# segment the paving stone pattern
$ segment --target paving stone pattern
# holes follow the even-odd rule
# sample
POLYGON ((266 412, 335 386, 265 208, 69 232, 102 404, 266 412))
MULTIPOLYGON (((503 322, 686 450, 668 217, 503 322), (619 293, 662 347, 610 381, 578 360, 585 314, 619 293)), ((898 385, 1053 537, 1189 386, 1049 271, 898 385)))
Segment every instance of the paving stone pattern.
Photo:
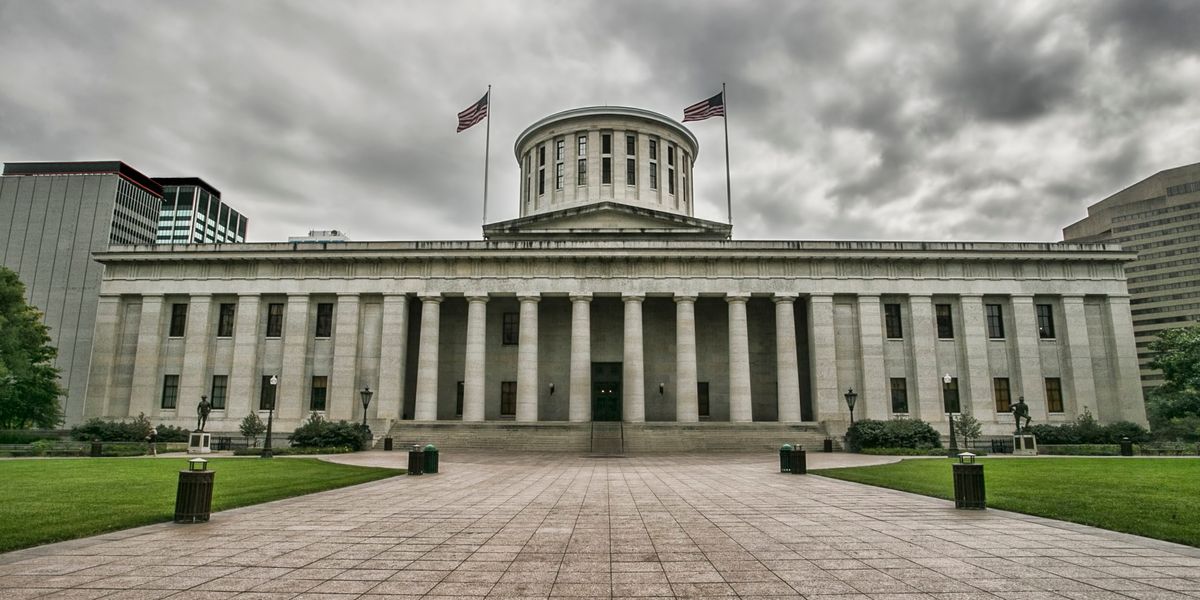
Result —
MULTIPOLYGON (((774 457, 697 455, 607 459, 538 455, 443 455, 442 474, 393 479, 215 514, 211 523, 195 525, 163 524, 0 555, 0 599, 32 598, 138 600, 429 598, 787 597, 832 600, 1185 600, 1200 598, 1200 550, 1065 523, 995 511, 958 511, 944 501, 810 476, 779 474, 774 457)), ((401 464, 404 453, 368 453, 368 462, 401 464)), ((831 459, 814 454, 813 467, 831 459)))

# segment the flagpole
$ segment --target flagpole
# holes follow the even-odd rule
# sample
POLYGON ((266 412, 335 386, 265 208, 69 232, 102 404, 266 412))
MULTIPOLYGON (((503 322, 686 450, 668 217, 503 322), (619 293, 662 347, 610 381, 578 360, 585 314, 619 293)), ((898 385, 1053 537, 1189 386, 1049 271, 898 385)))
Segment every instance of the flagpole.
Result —
POLYGON ((483 224, 486 225, 487 220, 488 174, 490 143, 490 118, 492 114, 492 100, 490 96, 491 88, 491 84, 489 84, 487 93, 488 109, 485 142, 485 161, 484 176, 483 199, 483 224))
POLYGON ((727 211, 729 224, 732 225, 731 191, 728 134, 728 100, 725 83, 723 81, 722 86, 722 99, 725 114, 723 119, 724 123, 725 141, 725 153, 727 188, 727 211))

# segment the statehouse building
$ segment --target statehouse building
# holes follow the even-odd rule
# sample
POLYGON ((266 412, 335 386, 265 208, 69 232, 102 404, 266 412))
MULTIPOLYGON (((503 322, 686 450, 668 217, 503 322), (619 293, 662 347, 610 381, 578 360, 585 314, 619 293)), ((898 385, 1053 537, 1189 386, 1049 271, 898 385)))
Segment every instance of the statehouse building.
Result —
POLYGON ((599 427, 620 436, 627 451, 774 446, 782 441, 814 441, 843 434, 851 416, 843 396, 852 388, 858 396, 854 419, 920 418, 947 433, 948 410, 975 415, 989 436, 1012 433, 1009 405, 1024 395, 1034 422, 1067 422, 1087 409, 1100 420, 1146 422, 1124 267, 1135 255, 1108 244, 839 241, 733 241, 730 225, 694 217, 692 166, 700 146, 688 128, 663 115, 635 108, 599 107, 563 111, 532 124, 516 139, 515 156, 521 173, 518 218, 483 226, 483 241, 119 245, 95 254, 103 267, 84 416, 123 418, 144 413, 155 421, 193 427, 202 394, 215 405, 207 429, 236 436, 241 419, 276 402, 275 430, 289 432, 313 412, 354 422, 363 419, 360 389, 375 392, 365 415, 376 435, 459 447, 588 450, 599 427))

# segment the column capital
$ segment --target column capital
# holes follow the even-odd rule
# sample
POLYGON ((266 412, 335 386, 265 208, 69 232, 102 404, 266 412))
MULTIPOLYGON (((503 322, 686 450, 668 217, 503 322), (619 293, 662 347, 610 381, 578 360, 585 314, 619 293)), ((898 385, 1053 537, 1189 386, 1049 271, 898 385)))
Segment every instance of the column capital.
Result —
POLYGON ((959 296, 960 302, 965 300, 976 301, 982 302, 983 294, 979 293, 960 293, 959 296))
POLYGON ((209 292, 201 292, 197 293, 192 293, 188 294, 189 299, 206 300, 204 299, 210 300, 213 294, 209 292))
POLYGON ((441 293, 421 293, 423 294, 418 294, 418 298, 424 303, 436 303, 440 304, 444 299, 441 293))
POLYGON ((623 302, 640 302, 645 299, 645 295, 637 293, 622 293, 621 297, 623 302))
POLYGON ((1111 303, 1119 303, 1130 304, 1130 296, 1122 294, 1110 294, 1105 296, 1106 300, 1111 303))
POLYGON ((1084 300, 1084 294, 1061 294, 1060 297, 1062 302, 1082 303, 1084 300))
POLYGON ((1032 293, 1016 293, 1014 294, 1010 294, 1010 301, 1016 303, 1016 302, 1027 303, 1032 303, 1034 296, 1032 293))
POLYGON ((790 303, 794 303, 797 298, 797 295, 787 294, 781 294, 777 293, 773 295, 772 300, 775 304, 790 303))
POLYGON ((288 293, 287 298, 288 302, 291 303, 308 302, 310 295, 307 293, 288 293))
POLYGON ((384 303, 407 302, 408 300, 408 295, 404 293, 386 293, 382 295, 384 303))
POLYGON ((245 298, 261 298, 262 294, 259 292, 239 292, 235 295, 238 299, 245 298))
POLYGON ((481 294, 468 294, 464 296, 465 300, 469 303, 487 303, 490 298, 488 294, 485 293, 481 294))
POLYGON ((724 296, 727 303, 743 302, 747 302, 750 298, 750 293, 732 292, 734 293, 728 293, 724 296))
POLYGON ((924 303, 932 303, 932 294, 911 294, 911 293, 907 296, 910 303, 915 302, 913 301, 924 303))
POLYGON ((338 292, 337 297, 339 301, 346 300, 353 300, 358 301, 360 297, 360 294, 356 292, 338 292))
POLYGON ((811 293, 807 296, 810 303, 833 303, 833 295, 830 293, 811 293))
POLYGON ((109 293, 98 294, 99 301, 104 302, 108 302, 119 301, 121 298, 121 294, 109 293))
POLYGON ((536 292, 519 292, 517 295, 518 300, 523 303, 528 302, 533 302, 535 303, 540 301, 540 293, 536 292))
POLYGON ((860 294, 856 296, 858 302, 861 303, 865 302, 872 303, 881 303, 881 297, 877 294, 860 294))
POLYGON ((147 300, 160 302, 164 301, 165 296, 161 293, 152 293, 150 294, 142 294, 141 297, 143 301, 147 300))
POLYGON ((590 302, 593 298, 593 294, 590 292, 577 292, 569 294, 569 298, 571 302, 590 302))
POLYGON ((683 302, 687 302, 694 303, 698 297, 698 293, 690 291, 684 292, 678 292, 673 295, 673 300, 677 303, 683 302))

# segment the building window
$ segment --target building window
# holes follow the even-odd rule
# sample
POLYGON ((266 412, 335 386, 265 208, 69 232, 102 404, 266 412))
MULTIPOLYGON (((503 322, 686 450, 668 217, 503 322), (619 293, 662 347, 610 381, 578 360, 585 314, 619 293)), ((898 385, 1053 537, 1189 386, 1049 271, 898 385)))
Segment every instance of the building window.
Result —
POLYGON ((606 133, 601 134, 601 147, 602 163, 601 184, 612 184, 612 160, 611 156, 612 150, 612 134, 606 133))
POLYGON ((1057 336, 1055 334, 1052 305, 1048 304, 1035 304, 1038 328, 1038 334, 1040 339, 1053 339, 1057 336))
POLYGON ((688 185, 688 174, 689 163, 687 155, 685 153, 681 153, 682 163, 680 167, 681 188, 680 193, 680 204, 686 206, 690 189, 688 185))
POLYGON ((698 416, 702 419, 708 419, 710 415, 709 386, 709 382, 698 382, 698 416))
POLYGON ((263 375, 260 379, 260 399, 259 410, 272 410, 275 404, 276 390, 276 386, 271 384, 272 375, 263 375))
POLYGON ((519 345, 519 313, 507 312, 502 314, 502 345, 519 345))
POLYGON ((886 337, 890 339, 899 339, 903 337, 901 314, 900 305, 895 303, 888 303, 884 305, 885 323, 886 337))
POLYGON ((993 393, 996 413, 1008 413, 1011 409, 1011 398, 1009 378, 993 378, 993 393))
POLYGON ((632 156, 636 155, 636 136, 632 134, 626 134, 626 152, 627 156, 632 156))
POLYGON ((310 393, 310 411, 321 412, 326 411, 328 376, 313 376, 310 393))
POLYGON ((1047 404, 1047 409, 1049 413, 1064 413, 1064 406, 1062 394, 1061 382, 1061 378, 1045 378, 1045 388, 1047 404))
POLYGON ((282 332, 284 308, 284 304, 280 303, 272 303, 268 305, 266 331, 265 336, 269 338, 277 338, 282 336, 282 332))
POLYGON ((317 307, 315 337, 320 338, 326 338, 331 337, 332 332, 333 312, 333 303, 318 303, 317 307))
POLYGON ((586 134, 578 135, 577 142, 577 185, 583 186, 587 184, 587 138, 586 134))
POLYGON ((532 182, 531 159, 530 155, 528 152, 524 158, 524 173, 525 177, 523 182, 524 188, 523 194, 527 205, 532 204, 532 182))
POLYGON ((555 176, 556 178, 555 189, 562 190, 564 185, 565 169, 563 163, 560 162, 555 165, 556 174, 555 176))
POLYGON ((537 194, 540 196, 545 194, 545 176, 546 154, 546 148, 544 144, 538 147, 538 185, 537 194))
POLYGON ((943 382, 944 412, 951 413, 957 413, 961 412, 958 384, 957 378, 951 378, 949 383, 943 382))
POLYGON ((676 193, 675 162, 675 149, 674 145, 669 145, 667 149, 668 179, 668 194, 674 195, 676 193))
POLYGON ((636 160, 630 157, 627 161, 626 175, 627 185, 634 186, 636 185, 636 160))
POLYGON ((465 391, 465 386, 463 381, 457 381, 456 394, 455 417, 461 417, 463 413, 463 407, 465 391))
POLYGON ((217 337, 231 337, 233 336, 236 305, 231 303, 223 303, 219 305, 219 315, 217 337))
POLYGON ((952 339, 954 336, 953 322, 951 310, 951 305, 947 304, 935 304, 937 337, 940 339, 952 339))
POLYGON ((1003 339, 1005 336, 1002 310, 1002 306, 998 304, 987 304, 985 307, 988 337, 994 339, 1003 339))
POLYGON ((909 411, 905 378, 890 378, 890 384, 892 413, 897 414, 907 414, 909 411))
POLYGON ((565 140, 560 138, 555 143, 555 189, 559 190, 563 189, 565 168, 564 166, 565 154, 565 140))
POLYGON ((223 410, 226 406, 228 378, 226 375, 214 375, 212 379, 211 394, 211 408, 214 410, 223 410))
POLYGON ((175 374, 169 374, 164 376, 163 387, 162 391, 161 404, 161 409, 175 409, 177 405, 179 380, 179 375, 175 374))
POLYGON ((186 303, 173 303, 171 306, 171 316, 169 328, 169 337, 181 337, 185 335, 188 306, 186 303))
POLYGON ((515 417, 516 393, 516 381, 503 381, 501 385, 500 417, 515 417))

